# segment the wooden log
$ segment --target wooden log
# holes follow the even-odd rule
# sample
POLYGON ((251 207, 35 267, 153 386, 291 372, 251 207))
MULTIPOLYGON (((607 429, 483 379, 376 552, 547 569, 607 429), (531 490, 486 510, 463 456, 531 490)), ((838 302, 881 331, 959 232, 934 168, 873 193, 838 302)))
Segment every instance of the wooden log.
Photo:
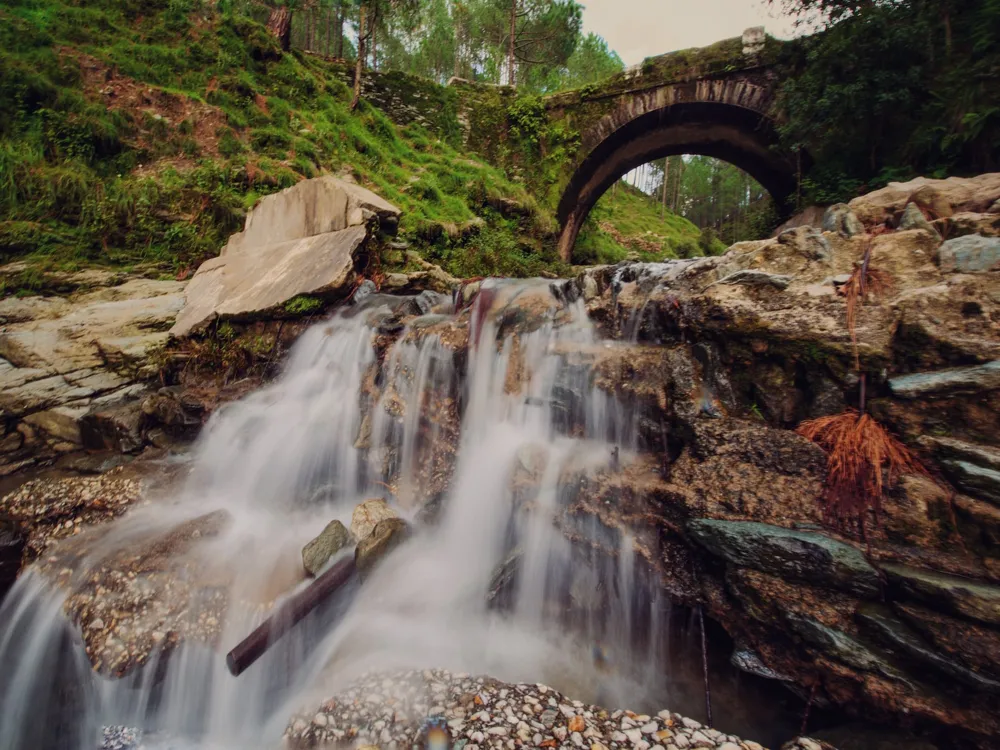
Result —
POLYGON ((351 579, 355 572, 355 563, 352 555, 336 564, 317 578, 310 586, 292 597, 227 654, 226 661, 228 669, 234 676, 238 676, 248 668, 267 651, 270 646, 351 579))
POLYGON ((282 50, 287 52, 290 48, 291 30, 291 13, 288 7, 282 6, 272 10, 267 23, 267 28, 272 34, 278 38, 282 50))

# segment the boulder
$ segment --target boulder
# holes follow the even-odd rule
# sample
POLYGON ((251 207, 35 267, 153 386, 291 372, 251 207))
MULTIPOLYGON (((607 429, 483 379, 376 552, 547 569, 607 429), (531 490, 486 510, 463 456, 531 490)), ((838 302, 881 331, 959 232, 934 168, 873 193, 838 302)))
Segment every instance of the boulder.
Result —
POLYGON ((901 230, 911 230, 915 229, 932 233, 935 237, 940 237, 938 231, 924 215, 916 203, 910 202, 906 206, 898 224, 897 228, 901 230))
POLYGON ((987 237, 977 234, 970 234, 948 240, 941 245, 937 252, 937 259, 942 271, 948 273, 982 273, 1000 270, 1000 237, 987 237))
POLYGON ((86 413, 80 421, 80 432, 84 447, 94 449, 109 449, 121 453, 133 453, 139 451, 144 443, 142 431, 143 412, 139 401, 129 401, 109 408, 99 408, 86 413))
POLYGON ((355 550, 355 564, 362 581, 371 573, 379 562, 390 552, 405 541, 410 536, 410 530, 408 524, 400 518, 393 517, 383 519, 377 523, 371 533, 359 542, 355 550))
POLYGON ((232 236, 221 252, 222 256, 340 231, 350 227, 364 226, 373 215, 382 224, 393 226, 401 211, 371 191, 356 184, 328 175, 302 181, 296 185, 261 199, 246 218, 244 230, 232 236))
POLYGON ((960 460, 946 460, 941 462, 941 466, 952 481, 961 489, 969 494, 994 503, 1000 505, 1000 471, 960 460))
POLYGON ((380 521, 398 517, 396 513, 383 498, 371 498, 358 505, 353 512, 350 529, 352 536, 360 542, 370 535, 380 521))
POLYGON ((1000 586, 925 569, 919 569, 892 563, 885 563, 880 566, 887 576, 891 587, 901 599, 914 599, 940 609, 992 625, 1000 625, 1000 586))
POLYGON ((822 231, 837 233, 845 237, 854 237, 865 233, 865 226, 847 204, 836 204, 828 208, 822 219, 822 231))
POLYGON ((368 230, 363 226, 353 226, 346 229, 259 247, 244 247, 203 263, 189 283, 186 293, 186 303, 170 333, 176 337, 183 337, 202 330, 217 318, 250 318, 268 312, 276 312, 285 303, 299 295, 311 295, 325 297, 347 296, 356 278, 355 264, 368 236, 368 230))
POLYGON ((914 399, 971 394, 1000 389, 1000 359, 985 364, 970 367, 954 368, 925 373, 918 373, 890 378, 889 383, 890 390, 897 398, 914 399))
POLYGON ((921 606, 894 601, 893 609, 903 619, 939 650, 958 659, 975 672, 983 673, 996 679, 1000 679, 1000 631, 989 627, 939 613, 921 606))
POLYGON ((995 213, 962 212, 936 222, 944 228, 943 234, 950 238, 954 238, 966 235, 981 235, 985 237, 1000 237, 1000 217, 995 213))
POLYGON ((949 216, 951 212, 970 211, 986 211, 1000 196, 1000 173, 989 173, 970 178, 951 177, 943 180, 930 179, 921 177, 902 183, 894 182, 881 189, 853 199, 848 205, 865 224, 878 224, 902 211, 907 203, 912 200, 933 211, 938 218, 949 216))
POLYGON ((749 567, 784 578, 828 586, 864 597, 876 597, 879 591, 879 580, 877 572, 857 548, 818 533, 793 530, 758 522, 697 519, 688 524, 689 531, 696 540, 710 551, 735 565, 749 567))
POLYGON ((334 555, 351 542, 351 537, 350 533, 340 520, 332 520, 318 536, 306 544, 302 550, 303 567, 309 575, 316 576, 334 555))

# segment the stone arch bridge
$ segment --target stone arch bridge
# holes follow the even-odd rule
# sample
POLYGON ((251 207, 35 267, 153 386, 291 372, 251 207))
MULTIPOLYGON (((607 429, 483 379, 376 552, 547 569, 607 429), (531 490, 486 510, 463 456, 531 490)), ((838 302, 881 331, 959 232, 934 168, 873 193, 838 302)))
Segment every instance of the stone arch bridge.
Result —
MULTIPOLYGON (((787 212, 808 156, 781 150, 775 120, 775 97, 779 80, 777 64, 784 43, 769 37, 758 27, 705 48, 684 50, 655 57, 601 82, 543 98, 542 122, 573 135, 557 149, 561 162, 553 166, 551 144, 542 143, 540 153, 525 156, 515 165, 544 202, 558 210, 560 255, 568 260, 583 222, 599 197, 622 175, 641 164, 670 155, 697 154, 721 158, 745 170, 770 192, 781 212, 787 212)), ((463 139, 467 148, 499 166, 511 166, 504 142, 510 129, 509 108, 519 96, 512 88, 452 79, 446 87, 405 74, 368 72, 363 83, 364 96, 400 124, 419 123, 444 137, 463 139)), ((345 82, 354 73, 344 67, 345 82)))
POLYGON ((770 192, 780 210, 788 211, 801 166, 800 157, 779 147, 774 108, 778 76, 771 61, 781 43, 766 37, 762 28, 749 29, 741 38, 726 40, 707 48, 673 53, 653 58, 600 84, 551 96, 544 100, 549 121, 564 120, 580 133, 579 146, 560 173, 557 217, 560 223, 559 254, 568 261, 582 224, 599 197, 625 173, 646 162, 677 154, 698 154, 723 159, 745 170, 770 192))

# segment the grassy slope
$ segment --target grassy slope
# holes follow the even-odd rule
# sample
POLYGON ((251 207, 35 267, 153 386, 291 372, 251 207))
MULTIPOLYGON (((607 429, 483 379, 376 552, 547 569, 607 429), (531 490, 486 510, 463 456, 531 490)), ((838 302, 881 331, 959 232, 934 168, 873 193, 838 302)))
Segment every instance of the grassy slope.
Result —
MULTIPOLYGON (((165 275, 182 272, 215 255, 258 198, 320 173, 348 173, 405 210, 400 233, 422 253, 457 275, 527 275, 562 270, 550 239, 553 218, 502 172, 455 150, 417 125, 399 129, 382 112, 363 103, 356 113, 348 109, 351 93, 322 58, 282 52, 261 25, 243 16, 220 13, 209 0, 14 0, 0 7, 0 260, 28 259, 32 269, 8 283, 7 293, 41 287, 46 268, 69 270, 91 265, 140 266, 165 275), (505 218, 492 207, 513 202, 526 210, 505 218)), ((664 225, 644 201, 629 193, 606 213, 599 205, 593 225, 610 220, 625 235, 650 229, 672 253, 692 228, 674 217, 664 225)), ((595 248, 593 260, 616 260, 628 251, 597 228, 584 237, 595 248)))
MULTIPOLYGON (((0 10, 0 261, 26 257, 38 268, 141 264, 174 273, 214 255, 259 197, 323 172, 348 172, 405 210, 400 232, 457 274, 531 274, 556 265, 554 257, 521 240, 549 219, 533 209, 533 200, 499 171, 459 153, 419 127, 397 128, 380 111, 363 104, 355 114, 348 109, 351 94, 322 59, 282 53, 263 28, 249 19, 220 15, 198 0, 16 0, 0 10), (491 208, 500 197, 528 207, 524 217, 507 220, 491 208)), ((37 275, 20 280, 29 287, 37 275)))
MULTIPOLYGON (((616 189, 607 191, 598 201, 591 213, 577 243, 577 257, 588 262, 612 263, 623 259, 630 254, 637 254, 643 260, 657 260, 665 258, 689 257, 703 254, 704 248, 700 246, 701 232, 698 227, 688 220, 667 210, 661 217, 661 207, 656 199, 623 182, 619 182, 616 189)), ((710 252, 718 252, 720 248, 713 245, 710 252)))

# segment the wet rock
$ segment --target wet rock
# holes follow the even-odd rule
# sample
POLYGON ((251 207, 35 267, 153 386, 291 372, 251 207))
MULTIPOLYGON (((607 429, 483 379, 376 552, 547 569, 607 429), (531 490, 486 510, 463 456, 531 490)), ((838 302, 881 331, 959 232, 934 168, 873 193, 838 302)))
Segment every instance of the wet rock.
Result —
POLYGON ((952 481, 961 489, 969 494, 994 503, 1000 505, 1000 471, 984 467, 963 460, 946 460, 941 462, 941 466, 952 481))
POLYGON ((410 536, 410 530, 408 524, 400 518, 393 517, 383 519, 376 524, 371 533, 359 542, 355 551, 355 563, 361 580, 365 579, 374 569, 381 560, 410 536))
POLYGON ((514 549, 507 556, 493 571, 486 596, 486 601, 490 606, 503 607, 512 603, 517 583, 517 578, 524 553, 519 549, 514 549))
POLYGON ((787 289, 792 280, 791 276, 746 269, 732 273, 719 280, 716 284, 725 285, 748 286, 755 287, 771 287, 781 290, 787 289))
POLYGON ((371 498, 358 505, 353 512, 350 529, 352 537, 359 542, 369 536, 380 521, 397 517, 396 513, 383 498, 371 498))
POLYGON ((985 391, 1000 389, 1000 359, 985 364, 969 367, 955 368, 895 377, 889 379, 889 387, 893 394, 900 398, 911 399, 941 397, 964 394, 973 394, 985 391))
POLYGON ((897 228, 901 230, 911 230, 915 229, 931 233, 937 237, 941 237, 937 230, 924 215, 916 203, 910 202, 906 206, 901 217, 897 228))
POLYGON ((1000 270, 1000 237, 987 237, 971 234, 946 240, 937 251, 937 259, 942 271, 946 273, 983 273, 1000 270))
POLYGON ((785 743, 780 750, 837 750, 833 746, 823 741, 807 737, 800 737, 785 743))
POLYGON ((828 208, 822 219, 822 227, 823 231, 838 233, 845 237, 854 237, 865 233, 864 225, 847 204, 836 204, 828 208))
POLYGON ((84 447, 92 449, 107 449, 122 453, 133 453, 139 451, 144 443, 142 431, 143 411, 139 401, 131 401, 106 409, 92 410, 83 416, 80 421, 81 436, 84 447))
POLYGON ((122 514, 141 497, 141 484, 137 479, 126 476, 122 467, 96 477, 86 477, 59 479, 36 479, 28 482, 0 499, 0 512, 19 523, 27 537, 26 559, 30 560, 42 554, 53 541, 77 535, 86 526, 105 522, 122 514))
POLYGON ((919 569, 892 563, 885 563, 880 566, 887 576, 891 587, 901 599, 913 598, 939 609, 992 625, 1000 625, 1000 586, 925 569, 919 569))
POLYGON ((730 663, 742 671, 762 678, 790 682, 793 678, 772 669, 766 665, 758 654, 752 650, 746 647, 734 649, 730 657, 730 663))
POLYGON ((893 602, 893 610, 937 649, 960 661, 968 668, 975 672, 984 674, 995 679, 1000 679, 1000 631, 962 619, 951 617, 928 608, 909 603, 893 602))
POLYGON ((848 634, 825 625, 811 618, 794 614, 787 617, 794 630, 805 642, 823 653, 856 669, 868 672, 875 672, 891 679, 907 682, 903 673, 889 662, 886 657, 876 653, 870 648, 848 634))
POLYGON ((26 543, 26 535, 20 524, 15 519, 0 515, 0 603, 7 592, 14 584, 21 567, 23 555, 26 543))
POLYGON ((874 597, 880 592, 877 572, 856 548, 817 533, 798 531, 756 522, 697 519, 688 523, 688 529, 695 539, 713 553, 722 557, 732 564, 749 567, 781 577, 827 585, 865 597, 874 597))
POLYGON ((897 653, 917 661, 943 675, 980 691, 996 694, 1000 694, 1000 682, 988 678, 972 671, 944 656, 928 646, 887 608, 881 605, 865 604, 858 611, 859 621, 890 649, 897 653))
POLYGON ((373 281, 369 279, 364 279, 355 291, 351 298, 351 303, 356 304, 361 302, 367 297, 377 292, 378 289, 373 281))
POLYGON ((351 542, 350 533, 340 520, 332 520, 318 536, 306 544, 302 550, 303 567, 309 575, 316 576, 330 558, 351 542))
POLYGON ((149 422, 160 425, 167 434, 177 439, 191 439, 196 436, 203 422, 202 416, 205 410, 202 404, 193 399, 186 398, 182 390, 170 387, 161 389, 157 392, 146 397, 141 403, 141 410, 149 422))

